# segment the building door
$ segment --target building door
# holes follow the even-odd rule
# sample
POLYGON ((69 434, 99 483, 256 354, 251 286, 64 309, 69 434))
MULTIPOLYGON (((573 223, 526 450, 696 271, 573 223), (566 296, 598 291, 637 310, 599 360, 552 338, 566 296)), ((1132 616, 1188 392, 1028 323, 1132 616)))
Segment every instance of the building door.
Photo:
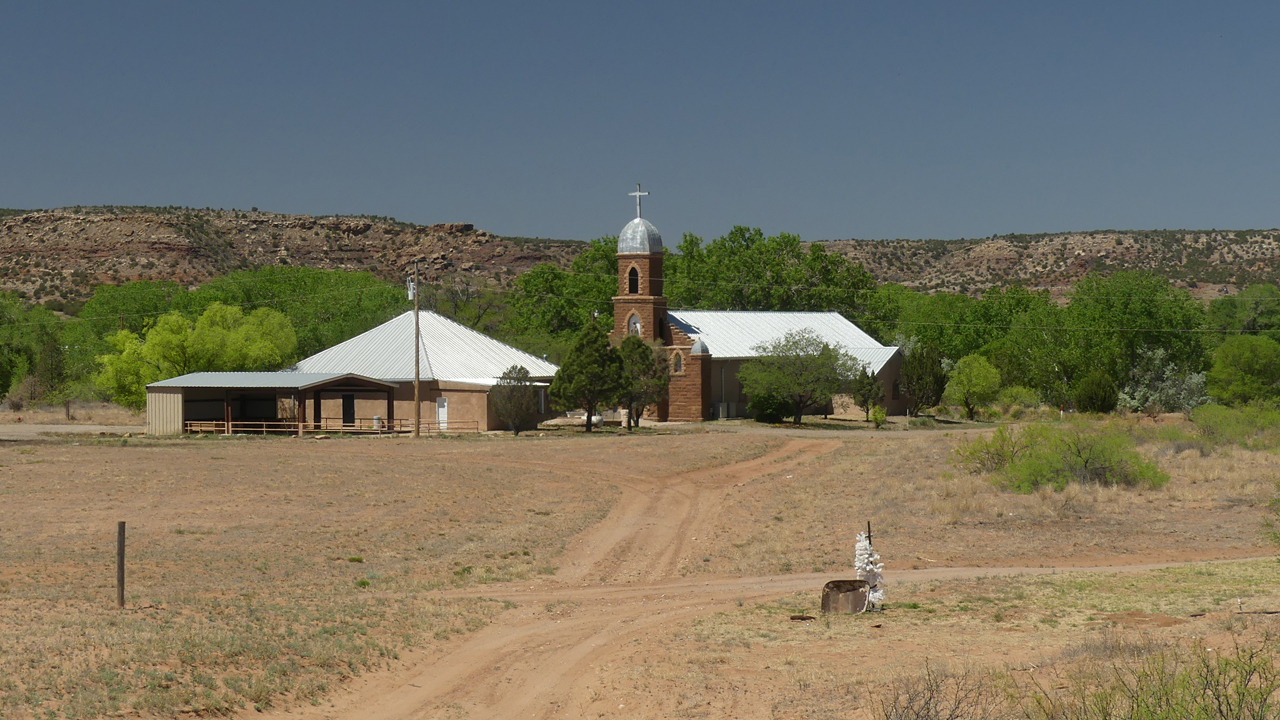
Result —
POLYGON ((354 427, 356 418, 355 415, 355 394, 342 394, 342 422, 344 427, 354 427))
POLYGON ((447 397, 441 396, 436 400, 436 420, 440 431, 447 430, 448 414, 448 404, 447 397))

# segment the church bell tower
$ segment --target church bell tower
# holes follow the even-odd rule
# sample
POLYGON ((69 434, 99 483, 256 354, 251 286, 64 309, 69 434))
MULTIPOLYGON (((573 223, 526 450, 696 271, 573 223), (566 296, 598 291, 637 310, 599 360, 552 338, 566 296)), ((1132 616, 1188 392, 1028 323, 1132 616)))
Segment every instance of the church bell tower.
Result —
POLYGON ((663 241, 657 229, 641 216, 641 198, 650 193, 641 191, 638 183, 636 191, 629 194, 636 198, 637 217, 626 225, 619 236, 617 252, 619 279, 618 295, 613 298, 615 327, 612 336, 615 342, 620 342, 628 335, 637 335, 647 342, 667 344, 667 302, 663 294, 663 241))

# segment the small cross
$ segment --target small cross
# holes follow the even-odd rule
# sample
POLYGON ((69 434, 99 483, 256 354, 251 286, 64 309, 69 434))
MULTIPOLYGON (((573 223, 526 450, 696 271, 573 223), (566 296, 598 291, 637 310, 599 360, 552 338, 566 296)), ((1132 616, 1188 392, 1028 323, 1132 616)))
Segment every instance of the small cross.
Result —
POLYGON ((637 208, 637 218, 641 218, 641 197, 649 195, 649 192, 641 192, 641 186, 638 182, 636 191, 628 194, 629 196, 633 196, 636 198, 637 208))

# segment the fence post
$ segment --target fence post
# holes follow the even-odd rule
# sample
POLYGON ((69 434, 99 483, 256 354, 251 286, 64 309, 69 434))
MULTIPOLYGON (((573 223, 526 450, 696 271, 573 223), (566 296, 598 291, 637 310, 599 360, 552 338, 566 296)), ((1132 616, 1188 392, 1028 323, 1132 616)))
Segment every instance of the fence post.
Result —
POLYGON ((125 521, 118 521, 117 532, 117 603, 119 608, 123 609, 125 606, 125 551, 126 525, 125 521))

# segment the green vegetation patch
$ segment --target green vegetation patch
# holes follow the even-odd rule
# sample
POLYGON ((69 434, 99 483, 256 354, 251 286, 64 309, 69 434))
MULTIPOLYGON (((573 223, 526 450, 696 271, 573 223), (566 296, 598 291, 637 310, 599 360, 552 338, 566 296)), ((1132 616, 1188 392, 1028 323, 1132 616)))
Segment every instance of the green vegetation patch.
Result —
POLYGON ((1003 487, 1020 493, 1030 493, 1042 486, 1061 491, 1070 483, 1152 488, 1162 487, 1170 478, 1153 463, 1136 452, 1134 439, 1128 432, 1114 425, 1093 425, 1083 421, 1075 421, 1062 426, 1030 425, 1023 428, 1001 427, 989 437, 978 438, 957 448, 956 455, 957 463, 975 473, 992 473, 1003 487))

